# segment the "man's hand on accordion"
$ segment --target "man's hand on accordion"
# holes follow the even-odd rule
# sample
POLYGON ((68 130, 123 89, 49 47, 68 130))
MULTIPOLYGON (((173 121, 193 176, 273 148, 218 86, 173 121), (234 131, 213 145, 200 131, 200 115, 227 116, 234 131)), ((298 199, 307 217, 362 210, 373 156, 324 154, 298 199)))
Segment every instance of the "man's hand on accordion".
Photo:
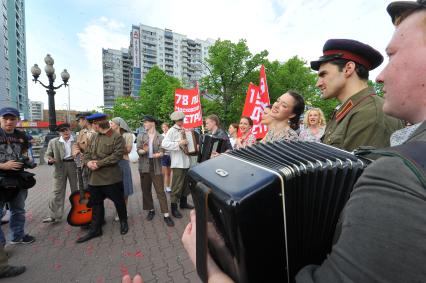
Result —
MULTIPOLYGON (((195 210, 192 210, 190 214, 190 223, 186 227, 182 236, 182 241, 183 245, 195 267, 196 265, 196 217, 195 210)), ((225 274, 217 265, 209 253, 207 253, 208 282, 213 283, 217 282, 218 283, 230 283, 235 282, 225 274)), ((217 241, 221 238, 218 234, 214 235, 214 233, 211 235, 209 235, 209 238, 216 238, 217 241)))

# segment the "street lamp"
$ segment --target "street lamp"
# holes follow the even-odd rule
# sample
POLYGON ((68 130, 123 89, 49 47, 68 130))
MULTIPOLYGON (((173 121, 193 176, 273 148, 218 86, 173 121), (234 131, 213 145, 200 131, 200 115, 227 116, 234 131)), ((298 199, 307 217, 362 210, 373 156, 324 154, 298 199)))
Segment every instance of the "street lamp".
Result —
POLYGON ((57 136, 56 129, 56 120, 55 103, 54 96, 56 92, 55 90, 63 86, 67 87, 70 76, 66 69, 61 73, 61 77, 63 81, 63 83, 57 86, 54 86, 54 82, 56 78, 55 70, 53 66, 54 62, 53 58, 48 53, 44 59, 46 65, 44 69, 46 74, 48 78, 49 83, 47 86, 38 79, 41 73, 41 70, 36 63, 31 69, 31 72, 33 76, 33 80, 35 83, 39 82, 43 87, 47 89, 46 91, 48 95, 48 101, 49 123, 49 132, 44 141, 44 146, 47 147, 49 140, 57 136))

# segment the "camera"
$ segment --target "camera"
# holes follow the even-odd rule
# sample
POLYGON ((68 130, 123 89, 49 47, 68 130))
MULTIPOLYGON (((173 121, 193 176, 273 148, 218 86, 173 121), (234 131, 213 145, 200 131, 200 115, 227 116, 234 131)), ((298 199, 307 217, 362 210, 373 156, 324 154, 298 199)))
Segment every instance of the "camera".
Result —
POLYGON ((34 169, 37 165, 37 164, 31 161, 30 160, 28 157, 24 157, 24 156, 19 158, 15 161, 22 163, 23 164, 23 168, 26 169, 34 169))

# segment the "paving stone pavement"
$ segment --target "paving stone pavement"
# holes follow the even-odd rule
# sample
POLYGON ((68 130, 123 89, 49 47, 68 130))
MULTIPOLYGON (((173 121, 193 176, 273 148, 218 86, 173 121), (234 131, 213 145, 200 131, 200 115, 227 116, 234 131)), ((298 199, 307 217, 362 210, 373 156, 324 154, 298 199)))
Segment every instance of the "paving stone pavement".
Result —
MULTIPOLYGON (((139 272, 146 282, 200 282, 195 270, 181 243, 181 236, 189 219, 189 210, 180 211, 185 215, 182 219, 173 218, 176 227, 167 227, 160 213, 159 205, 154 189, 153 192, 156 214, 153 220, 149 222, 145 220, 146 214, 142 209, 142 196, 139 177, 136 164, 132 164, 134 193, 129 199, 128 207, 129 223, 129 233, 123 236, 119 232, 119 223, 113 221, 115 214, 114 204, 110 200, 105 200, 106 214, 106 224, 103 228, 103 236, 81 244, 74 243, 76 239, 85 233, 85 231, 67 224, 66 219, 70 206, 68 199, 69 193, 69 187, 67 192, 64 218, 62 222, 54 224, 42 224, 42 219, 48 215, 48 201, 53 185, 53 167, 42 165, 31 171, 36 174, 37 183, 35 187, 30 189, 26 204, 26 232, 36 237, 36 242, 28 245, 6 245, 6 250, 10 255, 9 263, 13 265, 26 265, 27 271, 18 277, 1 280, 5 282, 91 282, 97 283, 112 282, 120 282, 124 274, 134 275, 139 272)), ((7 224, 1 227, 10 240, 7 224)))

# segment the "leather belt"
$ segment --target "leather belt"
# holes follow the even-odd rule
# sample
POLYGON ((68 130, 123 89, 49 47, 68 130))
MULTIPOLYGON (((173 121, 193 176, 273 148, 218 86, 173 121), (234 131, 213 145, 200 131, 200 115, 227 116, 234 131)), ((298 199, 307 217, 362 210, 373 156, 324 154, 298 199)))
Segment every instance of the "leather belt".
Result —
POLYGON ((63 162, 74 162, 74 159, 63 159, 63 162))

